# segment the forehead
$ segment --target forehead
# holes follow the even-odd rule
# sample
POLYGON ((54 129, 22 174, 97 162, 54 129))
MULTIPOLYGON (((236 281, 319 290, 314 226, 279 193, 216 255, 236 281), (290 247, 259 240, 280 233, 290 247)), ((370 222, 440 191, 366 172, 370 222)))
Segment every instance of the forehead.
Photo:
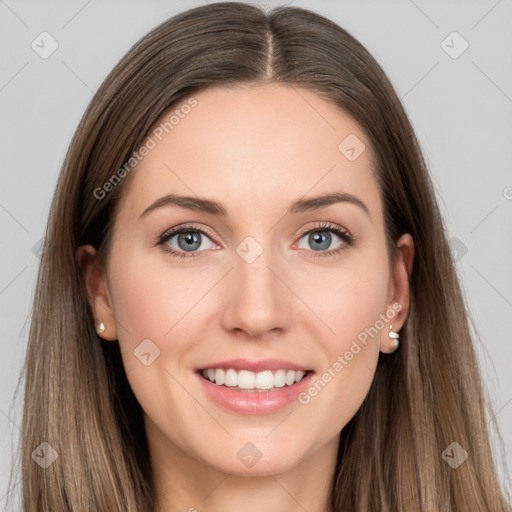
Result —
POLYGON ((177 104, 162 116, 149 134, 152 140, 150 151, 135 168, 128 188, 123 193, 122 205, 130 211, 140 213, 150 202, 168 193, 204 196, 226 203, 228 214, 238 215, 244 209, 263 211, 277 205, 280 210, 299 197, 329 192, 345 192, 364 197, 370 209, 380 210, 380 199, 376 181, 371 170, 371 151, 368 140, 358 125, 349 115, 312 91, 285 85, 270 84, 259 86, 235 86, 210 88, 194 95, 194 106, 185 108, 187 100, 177 104))

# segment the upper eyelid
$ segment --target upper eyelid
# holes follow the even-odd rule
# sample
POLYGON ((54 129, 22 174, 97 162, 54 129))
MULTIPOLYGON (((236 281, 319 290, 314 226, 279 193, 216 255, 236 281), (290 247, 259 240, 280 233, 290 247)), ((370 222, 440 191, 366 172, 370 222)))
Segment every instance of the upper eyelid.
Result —
MULTIPOLYGON (((207 235, 213 242, 216 237, 209 228, 193 224, 184 223, 186 224, 171 228, 163 233, 163 234, 157 238, 164 243, 177 234, 188 230, 193 231, 195 230, 207 235)), ((301 238, 310 232, 326 230, 324 231, 334 230, 334 231, 338 230, 346 234, 347 237, 354 239, 354 237, 349 230, 337 224, 327 221, 317 221, 317 224, 301 230, 299 237, 301 238)))
POLYGON ((333 230, 337 230, 341 231, 345 233, 349 236, 352 236, 349 230, 337 224, 325 221, 320 221, 316 226, 312 226, 303 230, 300 235, 301 237, 308 233, 312 231, 320 231, 324 230, 326 231, 333 230))
POLYGON ((194 225, 185 224, 179 226, 168 229, 162 235, 157 238, 161 240, 166 240, 182 232, 191 231, 197 231, 207 235, 211 238, 215 238, 215 235, 211 231, 211 230, 207 228, 194 225))

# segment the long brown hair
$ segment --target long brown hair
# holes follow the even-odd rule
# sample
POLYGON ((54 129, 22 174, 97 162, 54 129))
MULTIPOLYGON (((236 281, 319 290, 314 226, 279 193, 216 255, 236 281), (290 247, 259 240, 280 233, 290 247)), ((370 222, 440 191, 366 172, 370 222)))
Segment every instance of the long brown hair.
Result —
POLYGON ((469 325, 471 321, 462 294, 435 193, 416 136, 393 87, 377 62, 357 40, 335 23, 303 8, 277 7, 267 13, 254 5, 227 1, 191 9, 169 18, 137 42, 107 76, 89 105, 73 137, 60 174, 50 212, 34 301, 24 373, 25 385, 21 455, 23 511, 28 512, 55 511, 154 512, 155 498, 141 408, 127 382, 117 343, 105 343, 97 336, 82 274, 75 255, 80 244, 93 244, 104 258, 108 251, 115 209, 126 182, 131 178, 118 171, 138 150, 163 112, 210 86, 276 82, 313 91, 353 117, 368 137, 374 156, 374 170, 383 201, 389 262, 392 268, 395 243, 402 233, 411 233, 415 243, 415 256, 410 281, 411 304, 398 352, 380 358, 372 386, 359 411, 342 430, 337 465, 332 482, 331 503, 332 511, 417 512, 462 511, 506 512, 510 509, 498 478, 489 439, 484 392, 469 325), (32 453, 46 441, 58 457, 45 470, 33 460, 32 453), (446 462, 443 452, 455 442, 467 452, 468 458, 456 469, 446 462), (123 178, 113 183, 113 175, 123 178))

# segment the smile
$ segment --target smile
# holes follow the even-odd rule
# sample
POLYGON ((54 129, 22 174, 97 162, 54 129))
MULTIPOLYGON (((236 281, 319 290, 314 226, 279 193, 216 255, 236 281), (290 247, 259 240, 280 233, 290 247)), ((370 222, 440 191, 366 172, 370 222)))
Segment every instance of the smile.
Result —
POLYGON ((246 359, 231 359, 233 360, 205 364, 196 368, 194 372, 205 395, 216 405, 227 411, 246 415, 250 414, 255 415, 269 414, 281 410, 296 400, 299 394, 310 386, 316 371, 304 366, 280 359, 269 359, 257 361, 253 361, 246 359))

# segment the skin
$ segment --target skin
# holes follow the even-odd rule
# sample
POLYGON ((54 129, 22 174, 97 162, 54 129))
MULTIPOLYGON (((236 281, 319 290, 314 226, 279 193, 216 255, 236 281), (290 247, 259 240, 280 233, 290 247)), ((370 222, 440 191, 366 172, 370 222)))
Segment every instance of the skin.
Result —
MULTIPOLYGON (((143 409, 160 511, 208 510, 213 511, 293 511, 300 505, 310 512, 327 511, 330 480, 335 466, 340 432, 358 410, 370 388, 380 352, 393 351, 387 324, 307 405, 295 401, 275 413, 254 416, 227 411, 207 396, 192 371, 200 364, 240 357, 252 359, 281 358, 307 366, 319 376, 349 349, 356 336, 399 302, 403 307, 392 319, 393 331, 399 331, 407 316, 409 301, 408 273, 412 271, 413 241, 408 233, 398 240, 394 271, 389 273, 381 198, 370 166, 370 142, 354 120, 315 93, 278 84, 232 88, 212 88, 195 95, 198 105, 139 163, 122 195, 114 226, 112 249, 104 269, 96 261, 94 247, 82 246, 76 254, 84 272, 96 323, 105 322, 104 340, 118 339, 128 379, 143 409), (191 222, 212 232, 216 237, 201 236, 202 244, 193 258, 173 258, 152 241, 171 227, 191 222), (170 192, 209 198, 223 203, 229 214, 225 218, 168 205, 139 218, 142 212, 158 198, 170 192), (289 204, 300 198, 335 191, 352 193, 367 205, 370 215, 356 205, 345 202, 298 214, 284 214, 289 204), (327 249, 320 248, 303 233, 322 222, 334 223, 358 239, 351 247, 333 233, 327 249), (352 132, 365 144, 366 150, 352 162, 337 149, 341 141, 352 132), (132 352, 147 337, 160 349, 160 356, 146 367, 132 352), (235 250, 248 235, 252 236, 264 250, 250 265, 235 250), (249 441, 263 454, 251 469, 242 464, 236 453, 249 441), (312 258, 307 256, 337 249, 345 243, 344 250, 331 256, 312 258)), ((177 251, 185 252, 176 235, 166 243, 177 251)))

